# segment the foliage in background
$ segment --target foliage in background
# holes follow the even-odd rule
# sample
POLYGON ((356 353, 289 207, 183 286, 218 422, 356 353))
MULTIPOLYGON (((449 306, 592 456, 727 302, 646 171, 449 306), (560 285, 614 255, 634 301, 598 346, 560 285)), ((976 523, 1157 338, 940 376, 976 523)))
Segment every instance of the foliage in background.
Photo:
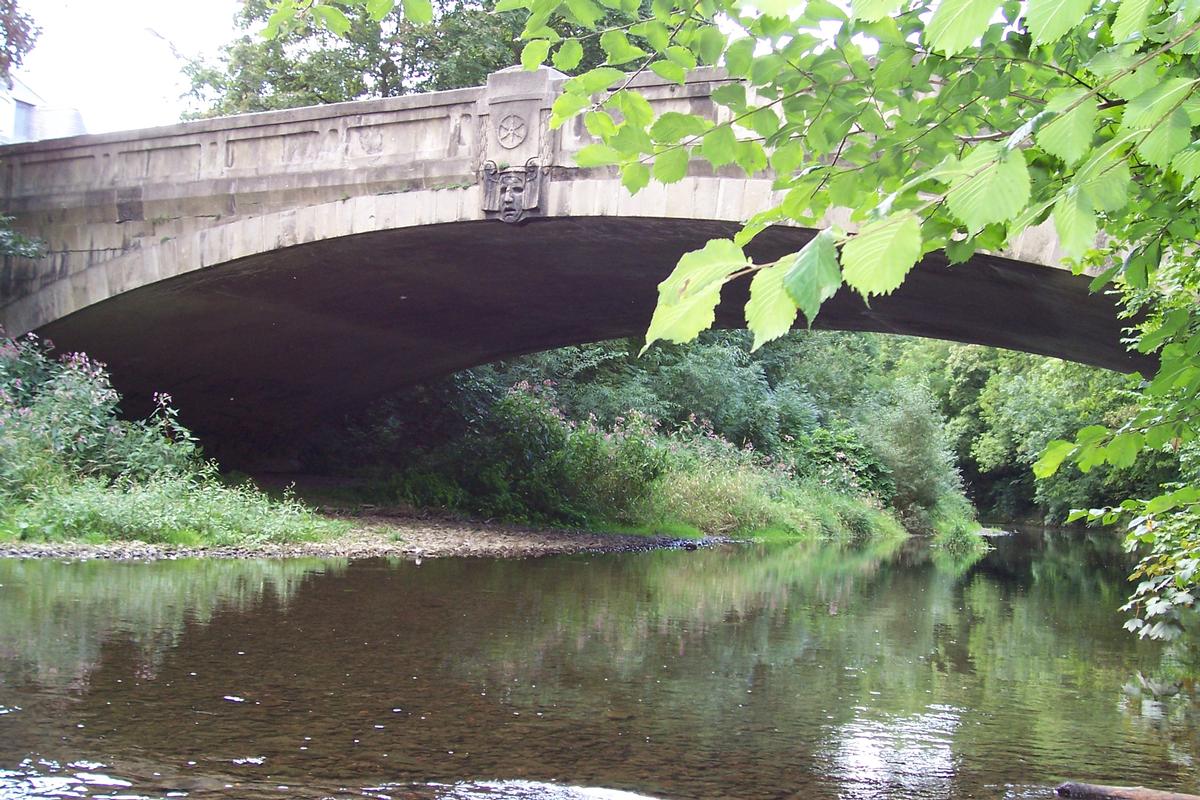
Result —
POLYGON ((0 49, 0 77, 8 82, 11 71, 21 65, 25 56, 34 46, 40 31, 32 17, 20 9, 16 0, 0 0, 0 35, 3 39, 3 45, 0 49))
POLYGON ((321 519, 289 498, 276 503, 251 487, 222 486, 212 464, 201 459, 194 438, 177 420, 168 396, 158 394, 156 410, 146 420, 121 420, 118 413, 119 398, 103 365, 79 353, 52 359, 49 345, 31 335, 18 340, 0 337, 0 538, 34 539, 137 539, 178 544, 236 544, 309 538, 342 530, 342 525, 321 519))
POLYGON ((1163 483, 1180 479, 1181 462, 1177 453, 1167 450, 1157 452, 1126 468, 1100 464, 1085 472, 1070 463, 1035 483, 1032 468, 1049 442, 1069 436, 1087 425, 1117 425, 1137 410, 1136 378, 1058 360, 974 346, 964 346, 925 340, 907 345, 896 362, 899 375, 910 380, 924 376, 948 422, 948 430, 963 476, 971 488, 975 502, 984 511, 1001 519, 1044 517, 1051 522, 1063 522, 1071 508, 1111 505, 1131 496, 1152 497, 1163 483))
MULTIPOLYGON (((519 12, 495 13, 493 0, 440 0, 432 5, 428 21, 419 21, 397 8, 380 15, 367 6, 322 6, 338 16, 332 26, 326 18, 293 18, 271 38, 258 34, 278 8, 265 0, 248 0, 236 15, 235 23, 244 35, 223 47, 217 62, 191 61, 184 65, 194 109, 188 117, 206 117, 288 108, 484 85, 490 73, 519 64, 523 18, 519 12)), ((590 66, 601 64, 606 56, 593 39, 582 46, 581 63, 590 66)))
POLYGON ((519 52, 519 14, 491 14, 487 5, 469 0, 457 0, 439 4, 436 23, 416 24, 396 10, 380 18, 363 9, 345 9, 346 28, 334 34, 326 25, 296 25, 270 39, 251 31, 262 26, 271 16, 270 4, 262 0, 250 0, 238 11, 235 24, 246 33, 223 48, 218 63, 190 62, 184 70, 192 85, 190 93, 198 108, 194 116, 213 116, 287 108, 360 99, 397 96, 417 92, 477 85, 485 81, 488 73, 515 63, 519 52))
MULTIPOLYGON (((853 489, 802 475, 789 455, 769 456, 749 445, 739 446, 718 434, 708 422, 693 418, 678 427, 664 428, 635 409, 602 424, 593 414, 581 421, 569 418, 558 404, 562 397, 548 381, 532 384, 524 380, 502 394, 480 417, 449 428, 462 431, 451 439, 393 451, 387 466, 373 465, 374 481, 361 489, 371 500, 398 502, 421 508, 442 507, 487 517, 683 535, 750 535, 769 530, 793 537, 815 536, 846 541, 862 541, 903 531, 878 496, 859 487, 853 489)), ((403 425, 403 419, 388 414, 384 426, 403 425)))
MULTIPOLYGON (((40 30, 30 15, 21 11, 15 0, 0 0, 0 35, 3 39, 3 45, 0 49, 0 78, 11 88, 10 71, 20 66, 25 56, 35 45, 40 30)), ((16 232, 12 226, 13 218, 0 214, 0 256, 13 256, 25 258, 37 258, 43 253, 42 243, 16 232)))
POLYGON ((375 490, 415 506, 434 505, 511 518, 592 524, 599 520, 630 525, 667 521, 715 533, 770 527, 847 538, 863 516, 849 506, 897 512, 913 530, 930 531, 947 509, 969 509, 934 398, 920 381, 898 383, 888 374, 894 360, 882 337, 798 332, 753 354, 744 332, 709 333, 692 346, 661 348, 638 358, 636 342, 618 341, 564 348, 475 369, 402 392, 345 429, 333 429, 308 457, 309 470, 374 474, 375 490), (579 454, 609 451, 619 441, 666 457, 656 476, 614 467, 622 461, 607 455, 580 471, 579 454), (614 481, 620 489, 609 496, 582 500, 581 480, 600 488, 614 481), (527 387, 515 395, 507 387, 527 387))
MULTIPOLYGON (((1138 350, 1161 355, 1160 367, 1127 414, 1048 443, 1034 470, 1044 479, 1069 460, 1085 473, 1104 464, 1118 471, 1194 442, 1200 421, 1200 273, 1194 257, 1200 219, 1195 186, 1200 167, 1200 4, 1184 0, 851 0, 848 9, 825 0, 659 0, 647 17, 628 7, 627 25, 602 27, 584 21, 592 0, 504 0, 496 7, 527 9, 523 62, 529 68, 575 47, 575 38, 554 28, 562 19, 595 28, 609 63, 568 80, 552 111, 552 126, 581 114, 597 141, 578 152, 579 167, 614 166, 634 193, 654 179, 668 184, 682 179, 693 156, 718 169, 734 163, 749 175, 771 169, 784 200, 753 215, 738 235, 684 255, 660 291, 646 341, 688 341, 710 326, 725 282, 752 275, 745 317, 758 345, 787 333, 801 311, 809 323, 843 282, 867 299, 894 291, 925 253, 943 249, 952 262, 963 262, 979 249, 998 251, 1034 224, 1051 224, 1073 269, 1095 268, 1094 290, 1115 283, 1130 309, 1147 312, 1136 326, 1138 350), (628 77, 648 69, 678 83, 696 64, 723 65, 733 81, 712 93, 723 112, 719 122, 675 111, 656 115, 628 77), (825 228, 800 250, 767 264, 752 264, 742 248, 758 231, 779 220, 825 228), (854 231, 824 223, 833 207, 847 209, 854 231)), ((1129 542, 1149 548, 1142 572, 1172 589, 1138 595, 1156 607, 1192 604, 1195 577, 1188 550, 1168 543, 1156 554, 1158 532, 1174 529, 1161 515, 1190 514, 1200 501, 1200 484, 1189 484, 1186 493, 1135 499, 1093 517, 1116 520, 1134 513, 1129 542)), ((1141 619, 1139 633, 1156 636, 1164 630, 1141 619)))

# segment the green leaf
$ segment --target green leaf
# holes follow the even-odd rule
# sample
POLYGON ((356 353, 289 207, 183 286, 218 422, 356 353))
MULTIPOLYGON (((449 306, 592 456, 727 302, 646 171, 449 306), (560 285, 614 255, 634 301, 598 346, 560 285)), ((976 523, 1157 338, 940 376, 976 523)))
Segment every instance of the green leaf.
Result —
POLYGON ((569 71, 575 69, 581 61, 584 53, 582 45, 577 39, 571 38, 563 42, 553 56, 553 63, 555 68, 564 71, 569 71))
POLYGON ((747 108, 747 103, 745 86, 741 83, 729 83, 716 88, 711 92, 711 99, 716 103, 727 107, 739 114, 747 108))
POLYGON ((650 178, 650 169, 644 164, 640 162, 631 162, 623 166, 621 170, 621 179, 622 183, 631 194, 635 194, 648 185, 650 178))
POLYGON ((1077 447, 1074 443, 1062 440, 1055 440, 1048 443, 1037 461, 1033 464, 1033 472, 1038 479, 1050 478, 1077 447))
POLYGON ((327 5, 313 5, 310 12, 320 20, 324 27, 337 36, 343 36, 350 30, 351 24, 349 20, 341 10, 335 7, 327 5))
POLYGON ((537 39, 527 43, 522 50, 521 57, 521 63, 524 69, 531 71, 538 69, 543 63, 548 55, 551 45, 549 40, 541 39, 537 39))
POLYGON ((650 128, 650 134, 656 141, 668 143, 675 143, 686 137, 700 135, 713 126, 711 121, 697 115, 671 111, 662 113, 650 128))
POLYGON ((404 16, 409 22, 419 25, 432 23, 433 19, 433 12, 431 0, 402 0, 402 4, 404 16))
POLYGON ((733 273, 747 266, 749 262, 741 248, 728 239, 714 239, 707 242, 703 248, 686 253, 680 259, 671 275, 659 284, 659 303, 669 305, 685 301, 693 294, 707 290, 714 283, 723 283, 733 273))
POLYGON ((1180 106, 1195 89, 1199 80, 1186 78, 1175 78, 1160 82, 1129 100, 1124 112, 1123 125, 1126 129, 1149 129, 1160 123, 1167 115, 1180 106))
POLYGON ((659 154, 654 161, 653 170, 653 178, 665 184, 677 182, 686 176, 689 162, 689 153, 687 148, 679 147, 659 154))
POLYGON ((603 17, 605 12, 597 5, 590 0, 565 0, 566 5, 571 15, 575 17, 578 22, 587 28, 592 28, 603 17))
POLYGON ((627 36, 623 31, 615 30, 609 30, 600 36, 600 46, 607 56, 607 63, 615 65, 627 63, 647 55, 646 51, 631 44, 627 36))
POLYGON ((395 0, 367 0, 366 5, 366 10, 370 18, 375 21, 382 21, 393 9, 395 4, 395 0))
POLYGON ((623 78, 625 73, 616 68, 601 66, 592 69, 568 80, 563 85, 563 91, 567 93, 589 96, 607 89, 623 78))
POLYGON ((1195 181, 1200 175, 1200 145, 1193 144, 1174 157, 1171 163, 1171 167, 1182 179, 1185 186, 1195 181))
POLYGON ((929 21, 925 31, 925 38, 932 48, 947 55, 954 55, 970 46, 984 34, 999 4, 999 0, 941 0, 929 21))
POLYGON ((730 43, 724 54, 724 61, 726 69, 731 77, 740 78, 749 76, 754 56, 757 40, 751 37, 743 37, 730 43))
POLYGON ((767 165, 767 156, 761 144, 756 141, 738 141, 735 150, 735 161, 747 175, 751 176, 766 169, 767 165))
POLYGON ((493 10, 497 13, 526 8, 530 6, 531 0, 500 0, 495 5, 493 10))
POLYGON ((608 113, 603 111, 594 111, 587 113, 584 117, 584 122, 586 128, 590 134, 600 139, 605 140, 617 133, 618 128, 616 123, 608 113))
POLYGON ((1124 432, 1114 437, 1106 448, 1106 459, 1114 468, 1122 468, 1132 466, 1143 445, 1144 437, 1139 432, 1124 432))
POLYGON ((775 265, 758 270, 751 281, 749 300, 744 309, 748 328, 754 335, 751 351, 755 351, 764 344, 789 332, 796 319, 798 309, 785 289, 785 279, 791 264, 778 261, 775 265))
POLYGON ((805 0, 749 0, 749 4, 754 6, 763 14, 776 17, 786 17, 793 11, 802 8, 805 4, 805 0))
POLYGON ((616 134, 605 142, 626 156, 634 156, 645 153, 652 153, 654 149, 652 141, 645 129, 629 124, 622 124, 616 134))
POLYGON ((1154 497, 1146 505, 1145 514, 1157 514, 1174 509, 1182 505, 1190 505, 1200 502, 1200 488, 1193 486, 1187 486, 1180 489, 1154 497))
POLYGON ((671 61, 663 60, 656 60, 650 64, 650 69, 657 75, 665 80, 681 85, 686 84, 686 70, 681 66, 671 61))
POLYGON ((850 0, 851 16, 856 19, 873 22, 892 16, 901 8, 903 0, 850 0))
POLYGON ((804 314, 809 326, 813 324, 823 302, 834 296, 842 283, 842 276, 832 230, 827 229, 822 231, 793 256, 784 280, 784 285, 791 299, 804 314))
POLYGON ((704 135, 699 151, 701 156, 710 162, 713 167, 719 167, 734 161, 737 155, 737 141, 730 125, 721 125, 711 130, 704 135))
POLYGON ((670 60, 687 70, 695 69, 698 64, 696 56, 684 47, 677 45, 670 45, 663 48, 664 55, 670 60))
POLYGON ((779 130, 781 123, 776 113, 770 108, 763 107, 755 111, 747 118, 743 122, 765 139, 771 137, 779 130))
POLYGON ((655 309, 646 336, 646 342, 638 355, 644 354, 654 342, 661 339, 681 344, 692 341, 702 331, 711 327, 715 320, 715 307, 720 301, 721 283, 716 283, 709 288, 690 297, 687 301, 671 305, 658 304, 655 309))
POLYGON ((1014 218, 1027 205, 1030 194, 1030 179, 1022 152, 1018 150, 1009 150, 996 143, 989 142, 979 146, 959 163, 963 173, 952 181, 946 196, 947 205, 952 214, 964 223, 970 232, 974 233, 991 223, 1005 222, 1014 218))
POLYGON ((1054 43, 1069 31, 1073 26, 1079 25, 1092 6, 1093 0, 1029 0, 1026 12, 1026 23, 1033 36, 1033 43, 1037 45, 1054 43))
POLYGON ((578 112, 591 105, 591 100, 589 96, 580 94, 562 93, 554 102, 551 109, 550 127, 555 130, 578 112))
POLYGON ((638 92, 627 90, 620 90, 610 96, 606 104, 617 109, 629 124, 644 128, 650 125, 654 118, 654 113, 648 101, 638 92))
POLYGON ((1073 165, 1089 150, 1096 132, 1095 123, 1098 105, 1093 97, 1086 97, 1088 90, 1081 87, 1062 91, 1051 97, 1046 109, 1055 116, 1037 131, 1034 138, 1043 150, 1063 160, 1068 165, 1073 165))
POLYGON ((614 148, 606 144, 595 143, 587 145, 580 149, 575 156, 576 164, 582 168, 610 165, 620 163, 623 156, 614 148))
POLYGON ((1070 188, 1059 197, 1054 207, 1053 218, 1060 245, 1070 258, 1077 259, 1096 245, 1097 227, 1096 214, 1086 196, 1076 188, 1070 188))
POLYGON ((698 44, 694 49, 699 57, 704 63, 714 66, 718 64, 727 42, 726 36, 715 27, 705 27, 700 30, 698 44))
POLYGON ((1137 146, 1137 153, 1148 162, 1162 169, 1166 169, 1175 155, 1188 146, 1191 140, 1191 126, 1186 113, 1181 109, 1177 109, 1163 121, 1153 127, 1142 137, 1137 146))
POLYGON ((748 262, 742 250, 726 238, 708 241, 704 248, 686 253, 668 278, 659 284, 659 300, 649 327, 643 354, 655 340, 664 339, 678 343, 685 343, 713 324, 722 286, 732 274, 748 266, 748 262))
POLYGON ((1157 0, 1120 0, 1117 13, 1111 29, 1114 41, 1119 43, 1128 39, 1136 33, 1141 33, 1142 29, 1146 26, 1151 8, 1156 4, 1157 0))
POLYGON ((841 259, 845 281, 865 297, 892 292, 901 284, 920 256, 922 240, 920 219, 913 212, 903 212, 866 225, 843 246, 841 259))
POLYGON ((1077 186, 1090 200, 1094 208, 1101 211, 1114 212, 1124 207, 1128 201, 1128 193, 1131 177, 1127 159, 1120 155, 1111 142, 1096 150, 1094 155, 1079 168, 1072 185, 1077 186))

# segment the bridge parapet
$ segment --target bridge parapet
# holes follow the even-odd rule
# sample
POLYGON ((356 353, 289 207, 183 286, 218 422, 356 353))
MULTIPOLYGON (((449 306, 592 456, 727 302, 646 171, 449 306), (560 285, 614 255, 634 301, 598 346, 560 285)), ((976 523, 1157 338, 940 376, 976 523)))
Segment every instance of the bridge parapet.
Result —
MULTIPOLYGON (((4 211, 15 216, 17 228, 46 242, 47 256, 36 261, 9 259, 0 269, 0 319, 16 329, 50 320, 5 311, 11 304, 61 281, 75 281, 77 294, 88 269, 131 252, 194 236, 197 232, 264 215, 395 193, 474 188, 489 162, 502 168, 537 163, 544 185, 578 176, 572 154, 592 140, 579 119, 553 132, 548 125, 550 109, 564 75, 545 67, 533 73, 514 68, 491 75, 485 87, 194 121, 157 128, 19 144, 0 148, 4 211)), ((682 87, 648 74, 634 82, 659 110, 677 109, 716 117, 717 107, 709 98, 713 82, 724 79, 720 71, 697 70, 682 87)), ((564 211, 572 193, 546 188, 540 216, 564 211)), ((461 219, 485 217, 485 210, 457 200, 461 219)), ((589 170, 582 175, 608 177, 608 170, 589 170)), ((263 242, 264 247, 286 246, 286 242, 263 242)))

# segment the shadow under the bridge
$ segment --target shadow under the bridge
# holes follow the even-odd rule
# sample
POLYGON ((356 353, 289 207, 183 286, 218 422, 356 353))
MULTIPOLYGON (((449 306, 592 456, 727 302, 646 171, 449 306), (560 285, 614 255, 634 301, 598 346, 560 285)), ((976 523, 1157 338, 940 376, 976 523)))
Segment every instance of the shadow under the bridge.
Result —
MULTIPOLYGON (((657 285, 683 253, 734 231, 735 224, 708 220, 588 217, 541 219, 517 227, 493 221, 456 223, 367 233, 293 247, 210 267, 124 293, 46 326, 39 332, 55 341, 61 351, 82 350, 108 363, 132 413, 147 407, 152 391, 171 392, 189 425, 209 444, 253 451, 287 449, 313 425, 351 413, 405 384, 523 353, 644 333, 655 302, 657 285)), ((899 333, 984 344, 1055 356, 1122 371, 1149 370, 1154 361, 1125 351, 1113 298, 1089 294, 1087 277, 986 255, 952 268, 937 254, 927 257, 894 295, 874 299, 868 307, 846 287, 821 309, 816 328, 899 333)), ((795 251, 812 232, 780 227, 763 232, 748 250, 760 262, 795 251)), ((726 288, 717 325, 742 327, 746 281, 726 288)))

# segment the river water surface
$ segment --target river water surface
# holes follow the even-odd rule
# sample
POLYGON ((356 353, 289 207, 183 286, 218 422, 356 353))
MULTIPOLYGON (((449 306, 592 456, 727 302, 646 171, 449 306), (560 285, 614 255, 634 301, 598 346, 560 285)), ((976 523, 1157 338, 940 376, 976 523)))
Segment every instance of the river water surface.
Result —
POLYGON ((1032 531, 996 540, 997 550, 970 568, 934 560, 918 542, 845 550, 791 545, 506 561, 182 561, 145 564, 0 560, 0 798, 102 797, 279 798, 834 798, 1051 797, 1050 788, 1065 778, 1193 791, 1200 786, 1200 744, 1191 689, 1177 650, 1139 641, 1120 629, 1128 564, 1110 533, 1067 534, 1032 531))

